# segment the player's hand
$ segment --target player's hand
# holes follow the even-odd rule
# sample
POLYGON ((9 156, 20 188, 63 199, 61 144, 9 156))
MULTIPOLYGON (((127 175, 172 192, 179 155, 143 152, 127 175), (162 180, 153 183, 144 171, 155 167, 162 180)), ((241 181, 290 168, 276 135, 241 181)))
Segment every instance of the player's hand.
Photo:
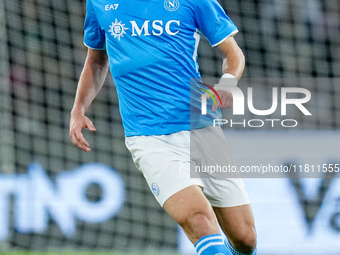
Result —
POLYGON ((90 152, 91 150, 89 143, 86 141, 82 134, 82 129, 84 128, 88 128, 88 129, 93 132, 97 130, 96 129, 93 124, 92 121, 81 113, 71 113, 70 124, 70 128, 69 135, 74 145, 87 152, 90 152))
POLYGON ((232 108, 233 106, 233 97, 231 93, 227 91, 221 90, 217 90, 218 93, 221 99, 222 105, 221 104, 219 100, 216 95, 214 95, 217 105, 215 104, 213 104, 212 109, 213 112, 216 112, 218 107, 222 108, 220 109, 232 108))

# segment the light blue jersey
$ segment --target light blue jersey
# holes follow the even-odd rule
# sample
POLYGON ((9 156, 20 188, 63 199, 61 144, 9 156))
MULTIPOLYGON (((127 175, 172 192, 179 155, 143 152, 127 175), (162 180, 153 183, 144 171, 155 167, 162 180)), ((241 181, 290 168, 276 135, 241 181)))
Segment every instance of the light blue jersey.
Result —
MULTIPOLYGON (((200 37, 198 31, 205 35, 212 46, 216 46, 227 38, 237 33, 237 29, 216 0, 96 0, 87 0, 87 13, 84 27, 85 33, 84 44, 90 48, 106 50, 109 57, 111 71, 116 87, 119 99, 119 104, 126 136, 145 135, 162 135, 190 129, 190 117, 190 104, 195 101, 198 115, 200 112, 200 97, 201 91, 197 89, 197 94, 190 92, 190 78, 200 78, 197 61, 197 49, 200 37), (189 100, 193 93, 197 100, 189 100)), ((196 123, 195 128, 201 128, 212 124, 212 119, 220 118, 220 112, 215 113, 209 112, 196 123)))

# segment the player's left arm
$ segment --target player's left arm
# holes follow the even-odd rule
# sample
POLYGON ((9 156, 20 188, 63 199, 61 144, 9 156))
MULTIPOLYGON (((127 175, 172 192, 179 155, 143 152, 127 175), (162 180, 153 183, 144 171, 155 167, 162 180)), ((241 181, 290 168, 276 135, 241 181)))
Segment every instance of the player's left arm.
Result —
MULTIPOLYGON (((237 84, 238 81, 242 76, 245 66, 245 59, 244 55, 242 51, 233 37, 229 37, 229 38, 225 40, 221 43, 218 46, 223 58, 223 62, 222 69, 223 74, 222 79, 226 82, 232 84, 237 84)), ((214 103, 212 110, 215 111, 217 110, 217 107, 224 108, 233 108, 233 98, 231 93, 221 90, 217 90, 221 98, 222 104, 221 106, 219 100, 215 100, 219 103, 216 106, 214 103)))
POLYGON ((239 80, 242 76, 245 66, 245 59, 244 55, 242 51, 235 40, 234 37, 230 37, 222 42, 222 43, 218 45, 218 47, 221 52, 223 56, 223 61, 222 70, 224 74, 228 73, 233 75, 234 76, 239 80))

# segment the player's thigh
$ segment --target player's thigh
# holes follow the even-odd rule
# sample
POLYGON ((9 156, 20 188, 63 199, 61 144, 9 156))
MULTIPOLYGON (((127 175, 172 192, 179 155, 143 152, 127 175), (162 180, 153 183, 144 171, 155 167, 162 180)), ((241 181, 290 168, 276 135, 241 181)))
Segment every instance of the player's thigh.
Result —
POLYGON ((249 198, 247 193, 242 179, 238 178, 224 178, 220 179, 210 178, 201 178, 204 188, 203 190, 205 195, 213 207, 217 207, 221 208, 225 207, 229 208, 230 207, 234 207, 248 204, 250 203, 249 198))
POLYGON ((209 173, 202 173, 198 174, 201 178, 204 188, 204 193, 213 207, 232 207, 249 204, 249 200, 243 181, 240 177, 239 173, 227 169, 237 169, 235 160, 228 146, 224 133, 220 127, 207 127, 203 129, 192 131, 191 143, 197 146, 192 148, 194 152, 191 156, 198 166, 206 166, 217 171, 209 173))
POLYGON ((219 223, 223 231, 228 237, 232 242, 255 243, 256 235, 253 215, 250 204, 245 204, 245 205, 230 207, 212 207, 215 213, 219 223))
POLYGON ((190 148, 189 131, 184 131, 182 132, 174 133, 169 135, 151 136, 146 136, 126 137, 126 146, 130 151, 134 162, 136 166, 143 174, 153 194, 158 202, 162 206, 167 199, 176 193, 192 185, 204 186, 200 179, 190 178, 190 148))

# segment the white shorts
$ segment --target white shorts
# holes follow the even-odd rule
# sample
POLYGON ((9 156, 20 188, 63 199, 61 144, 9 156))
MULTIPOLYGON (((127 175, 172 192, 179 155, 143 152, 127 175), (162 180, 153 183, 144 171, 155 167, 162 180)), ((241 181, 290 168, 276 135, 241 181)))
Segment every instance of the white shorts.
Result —
POLYGON ((189 131, 183 131, 167 135, 126 137, 125 142, 132 155, 133 160, 136 166, 143 174, 150 188, 159 204, 163 206, 166 200, 176 193, 185 188, 194 185, 201 186, 206 197, 212 206, 217 207, 230 207, 249 204, 249 199, 241 178, 204 178, 198 177, 192 178, 190 170, 194 166, 203 163, 212 165, 216 163, 227 165, 236 165, 233 157, 227 145, 225 137, 220 127, 206 127, 206 128, 189 131), (195 143, 194 148, 205 148, 197 150, 190 149, 190 142, 195 143), (224 148, 218 153, 208 153, 214 151, 214 148, 224 148), (190 151, 195 155, 190 155, 190 151))

